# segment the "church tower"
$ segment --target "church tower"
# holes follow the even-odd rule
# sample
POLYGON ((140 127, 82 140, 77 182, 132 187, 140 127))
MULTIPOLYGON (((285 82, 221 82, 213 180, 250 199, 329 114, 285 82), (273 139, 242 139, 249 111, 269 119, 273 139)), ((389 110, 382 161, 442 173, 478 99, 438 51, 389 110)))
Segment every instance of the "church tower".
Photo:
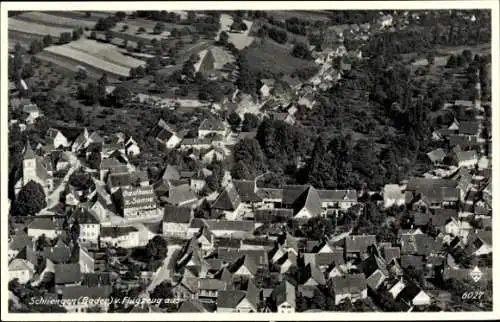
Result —
POLYGON ((29 140, 26 145, 25 151, 23 159, 23 185, 25 185, 30 181, 32 180, 37 182, 39 180, 36 180, 37 176, 36 171, 36 156, 30 145, 29 140))

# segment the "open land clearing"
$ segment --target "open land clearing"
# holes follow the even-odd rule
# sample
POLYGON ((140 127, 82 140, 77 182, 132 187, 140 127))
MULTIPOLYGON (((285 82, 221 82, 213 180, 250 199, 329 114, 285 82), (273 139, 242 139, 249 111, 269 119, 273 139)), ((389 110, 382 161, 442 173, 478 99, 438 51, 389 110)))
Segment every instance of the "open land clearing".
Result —
POLYGON ((312 68, 316 66, 313 62, 294 57, 290 55, 290 50, 285 46, 280 45, 271 40, 265 40, 261 42, 253 44, 242 52, 245 55, 249 62, 249 66, 254 69, 256 73, 260 72, 269 71, 277 74, 281 72, 285 74, 291 74, 298 69, 307 68, 312 68))

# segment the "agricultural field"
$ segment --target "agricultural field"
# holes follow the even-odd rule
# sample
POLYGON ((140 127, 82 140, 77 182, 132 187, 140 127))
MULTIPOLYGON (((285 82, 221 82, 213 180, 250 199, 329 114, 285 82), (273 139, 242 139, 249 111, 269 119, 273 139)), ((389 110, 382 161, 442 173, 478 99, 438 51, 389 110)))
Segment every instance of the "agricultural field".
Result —
POLYGON ((79 11, 48 11, 44 13, 46 13, 51 15, 54 16, 73 19, 86 21, 96 23, 99 18, 103 18, 111 14, 111 11, 108 15, 108 13, 99 12, 98 14, 94 14, 90 13, 90 16, 85 13, 87 12, 79 11))
POLYGON ((291 74, 298 69, 309 68, 314 68, 315 66, 314 62, 301 59, 291 56, 290 51, 287 47, 278 44, 271 40, 265 40, 259 43, 256 42, 242 52, 249 61, 249 65, 255 69, 255 72, 267 71, 278 74, 280 73, 287 74, 291 74))
POLYGON ((69 28, 49 26, 41 23, 37 23, 20 20, 16 18, 8 18, 8 27, 9 31, 16 31, 25 33, 35 35, 41 36, 50 35, 54 37, 59 37, 61 33, 68 32, 72 32, 74 28, 69 28))
POLYGON ((81 65, 86 68, 95 68, 101 71, 117 76, 128 76, 131 67, 136 67, 145 63, 143 61, 124 55, 118 51, 116 47, 108 44, 103 44, 90 40, 79 40, 81 41, 72 42, 66 45, 60 46, 51 46, 44 49, 44 54, 38 58, 48 60, 47 57, 56 57, 50 61, 57 64, 60 58, 63 64, 71 63, 76 66, 81 65))
POLYGON ((95 26, 95 22, 90 20, 76 19, 68 17, 60 16, 53 15, 42 12, 27 12, 16 16, 16 19, 28 22, 40 24, 47 26, 55 27, 68 28, 74 29, 79 27, 83 28, 87 28, 91 29, 95 26))
POLYGON ((136 67, 145 65, 144 61, 127 56, 124 55, 117 47, 110 44, 101 43, 93 40, 87 39, 80 39, 80 40, 72 42, 64 46, 89 54, 93 56, 118 65, 130 68, 134 68, 136 67))

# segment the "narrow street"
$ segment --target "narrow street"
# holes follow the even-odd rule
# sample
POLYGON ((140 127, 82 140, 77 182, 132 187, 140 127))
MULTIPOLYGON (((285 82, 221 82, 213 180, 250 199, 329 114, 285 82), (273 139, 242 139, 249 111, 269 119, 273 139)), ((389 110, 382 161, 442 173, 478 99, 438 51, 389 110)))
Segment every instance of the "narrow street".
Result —
POLYGON ((181 248, 181 245, 168 245, 168 249, 167 256, 164 260, 163 264, 154 275, 152 281, 147 290, 150 292, 154 290, 159 284, 166 280, 168 281, 172 281, 173 277, 172 275, 174 266, 174 262, 181 248))
POLYGON ((60 194, 65 188, 68 182, 70 177, 81 165, 80 161, 73 153, 69 152, 64 152, 65 156, 67 157, 70 164, 70 167, 67 173, 63 178, 59 185, 47 196, 47 207, 41 210, 38 214, 42 214, 55 206, 59 203, 60 194))

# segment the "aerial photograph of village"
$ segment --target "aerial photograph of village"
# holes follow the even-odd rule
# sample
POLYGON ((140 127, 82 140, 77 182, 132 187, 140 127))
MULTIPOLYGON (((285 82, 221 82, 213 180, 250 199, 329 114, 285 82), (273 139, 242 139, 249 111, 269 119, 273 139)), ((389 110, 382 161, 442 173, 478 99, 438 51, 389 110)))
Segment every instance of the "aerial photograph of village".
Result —
POLYGON ((343 10, 27 11, 8 11, 8 109, 8 156, 8 169, 8 214, 7 253, 2 252, 2 262, 8 262, 8 313, 191 313, 402 312, 488 312, 493 310, 492 221, 492 10, 343 10))

